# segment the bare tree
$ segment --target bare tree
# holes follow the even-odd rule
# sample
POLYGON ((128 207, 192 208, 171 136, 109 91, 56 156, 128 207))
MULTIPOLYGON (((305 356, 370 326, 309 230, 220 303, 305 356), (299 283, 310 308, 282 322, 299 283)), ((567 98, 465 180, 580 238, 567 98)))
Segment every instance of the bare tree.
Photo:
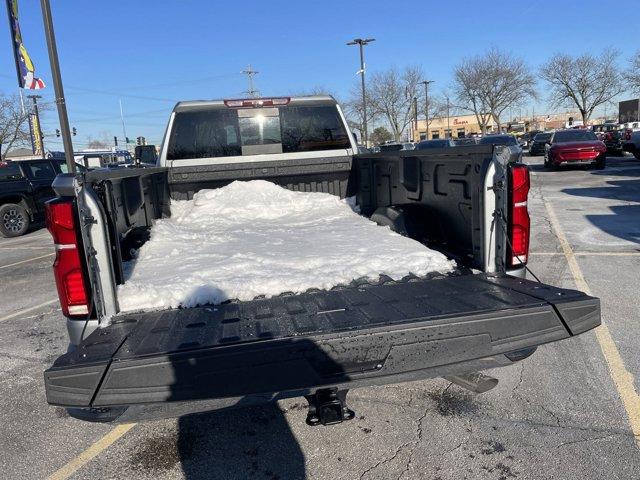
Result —
POLYGON ((28 120, 29 113, 27 110, 23 111, 19 96, 15 95, 11 96, 7 96, 0 94, 0 158, 5 158, 8 151, 14 147, 27 145, 30 141, 29 121, 28 120))
POLYGON ((535 77, 530 71, 524 60, 509 53, 493 48, 484 54, 463 60, 456 68, 454 72, 454 89, 460 107, 472 111, 475 115, 484 134, 492 118, 500 127, 502 114, 509 108, 517 106, 532 98, 536 98, 535 83, 535 77))
POLYGON ((542 68, 539 75, 550 85, 550 102, 553 107, 570 106, 576 106, 581 113, 584 124, 587 123, 595 108, 608 102, 624 91, 622 76, 616 64, 616 60, 619 55, 617 51, 608 48, 598 57, 591 54, 585 54, 575 57, 565 54, 555 54, 542 68))
POLYGON ((372 113, 385 119, 390 128, 395 140, 399 141, 407 126, 411 123, 413 116, 413 100, 419 95, 418 90, 423 77, 422 69, 417 66, 409 66, 401 72, 396 68, 391 68, 383 72, 375 73, 369 82, 368 101, 372 113))
POLYGON ((87 147, 93 149, 106 149, 110 148, 110 146, 106 140, 93 138, 89 138, 87 142, 87 147))
POLYGON ((630 64, 629 68, 625 71, 623 75, 625 80, 633 91, 640 94, 640 51, 637 51, 634 55, 630 60, 630 64))

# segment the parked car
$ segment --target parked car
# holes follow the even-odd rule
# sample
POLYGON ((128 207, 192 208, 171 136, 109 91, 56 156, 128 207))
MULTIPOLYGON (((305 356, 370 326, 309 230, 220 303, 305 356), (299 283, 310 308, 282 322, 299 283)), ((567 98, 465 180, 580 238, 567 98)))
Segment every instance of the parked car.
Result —
POLYGON ((628 135, 625 139, 623 143, 623 150, 632 154, 638 159, 640 159, 640 131, 630 131, 628 135))
POLYGON ((543 156, 545 152, 545 146, 552 136, 552 132, 542 132, 535 135, 529 149, 529 156, 543 156))
POLYGON ((515 161, 521 162, 523 153, 522 147, 521 147, 516 139, 513 135, 501 134, 492 134, 481 137, 478 143, 481 145, 505 146, 510 148, 513 152, 517 154, 517 160, 515 161))
POLYGON ((612 155, 622 155, 623 151, 623 131, 620 130, 618 124, 608 123, 593 125, 590 128, 596 135, 599 140, 603 141, 607 148, 607 152, 612 155))
POLYGON ((523 149, 529 148, 533 140, 538 133, 542 133, 541 131, 537 130, 533 130, 528 132, 527 132, 522 135, 518 138, 518 141, 520 145, 523 149))
MULTIPOLYGON (((452 149, 447 164, 427 150, 408 157, 395 152, 355 155, 357 148, 338 103, 329 96, 180 102, 173 109, 156 168, 101 169, 55 179, 56 199, 48 203, 48 227, 58 247, 54 273, 71 345, 44 374, 47 401, 84 420, 125 422, 182 415, 233 406, 252 405, 304 395, 309 403, 308 425, 335 424, 355 416, 345 403, 348 389, 443 376, 470 389, 478 382, 468 372, 511 365, 533 354, 537 346, 577 335, 600 325, 600 300, 585 294, 523 279, 529 251, 529 168, 490 148, 452 149), (415 277, 391 281, 357 281, 331 290, 316 290, 217 304, 127 313, 119 310, 119 286, 128 283, 124 262, 148 239, 156 221, 169 215, 171 199, 191 199, 198 191, 223 187, 235 180, 266 180, 291 190, 321 192, 339 197, 353 196, 362 216, 426 244, 459 263, 460 273, 443 278, 415 277), (271 129, 250 128, 268 117, 271 129)), ((363 237, 344 248, 357 248, 363 237)), ((204 288, 198 283, 185 288, 204 288)))
POLYGON ((421 150, 439 148, 446 148, 455 146, 454 142, 449 139, 434 139, 430 140, 424 140, 415 145, 415 150, 421 150))
POLYGON ((0 162, 0 235, 7 237, 16 237, 25 234, 33 222, 44 219, 45 202, 55 197, 52 185, 54 178, 60 173, 67 173, 67 166, 64 160, 38 159, 36 160, 9 160, 0 162))
POLYGON ((594 132, 588 129, 573 129, 571 130, 561 130, 554 132, 545 148, 544 166, 551 169, 555 169, 562 164, 585 164, 590 163, 594 165, 596 169, 604 169, 606 165, 607 146, 597 138, 594 132))
POLYGON ((392 143, 388 143, 379 145, 380 151, 384 152, 399 151, 406 151, 415 149, 415 145, 410 142, 398 143, 394 142, 392 143))
POLYGON ((476 145, 478 142, 478 137, 469 136, 467 137, 461 137, 457 138, 453 141, 455 146, 476 145))

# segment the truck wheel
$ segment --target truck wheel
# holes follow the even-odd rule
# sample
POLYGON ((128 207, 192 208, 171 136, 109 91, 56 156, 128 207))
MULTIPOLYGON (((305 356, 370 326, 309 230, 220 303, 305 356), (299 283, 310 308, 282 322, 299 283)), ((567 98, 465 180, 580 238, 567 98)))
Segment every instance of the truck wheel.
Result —
POLYGON ((16 204, 5 204, 0 207, 0 234, 5 237, 15 237, 23 235, 27 232, 30 224, 29 216, 24 207, 16 204))

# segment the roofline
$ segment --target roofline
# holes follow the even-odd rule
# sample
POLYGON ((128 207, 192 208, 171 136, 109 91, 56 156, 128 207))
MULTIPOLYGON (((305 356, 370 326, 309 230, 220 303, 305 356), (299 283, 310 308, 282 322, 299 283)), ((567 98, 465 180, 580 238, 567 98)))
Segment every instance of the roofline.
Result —
MULTIPOLYGON (((245 98, 233 98, 204 100, 191 100, 178 102, 174 107, 174 111, 179 108, 199 107, 206 106, 224 106, 225 100, 258 100, 262 98, 266 99, 277 98, 286 98, 286 96, 267 96, 269 97, 245 98)), ((338 103, 332 95, 310 95, 306 96, 290 96, 290 103, 325 102, 338 103)))

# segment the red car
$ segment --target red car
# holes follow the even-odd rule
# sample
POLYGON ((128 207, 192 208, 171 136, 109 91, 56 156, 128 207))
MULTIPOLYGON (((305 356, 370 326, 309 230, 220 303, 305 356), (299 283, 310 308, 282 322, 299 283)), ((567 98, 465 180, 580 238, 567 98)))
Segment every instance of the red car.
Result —
POLYGON ((547 144, 545 148, 544 167, 554 169, 564 163, 569 164, 593 164, 596 169, 604 169, 606 164, 607 147, 604 143, 598 139, 594 132, 587 130, 562 130, 554 132, 547 144))

